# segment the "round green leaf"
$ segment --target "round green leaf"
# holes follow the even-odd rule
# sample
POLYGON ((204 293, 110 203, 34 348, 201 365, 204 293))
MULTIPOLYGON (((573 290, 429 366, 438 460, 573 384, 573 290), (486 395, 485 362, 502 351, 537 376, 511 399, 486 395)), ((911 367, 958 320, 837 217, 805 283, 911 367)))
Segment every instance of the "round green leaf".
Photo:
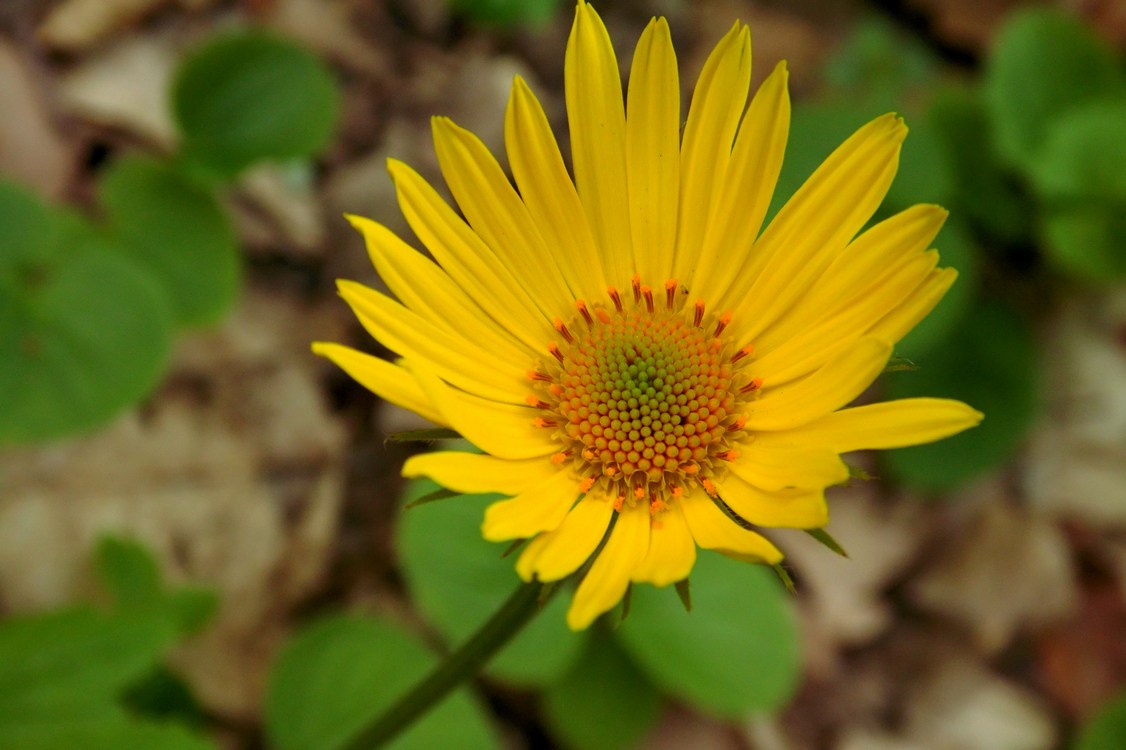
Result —
POLYGON ((973 304, 978 290, 979 265, 978 250, 963 223, 951 216, 934 243, 940 252, 940 266, 956 268, 960 275, 953 286, 930 314, 924 319, 896 345, 896 355, 913 360, 925 356, 944 341, 967 313, 973 304))
POLYGON ((1120 750, 1126 746, 1126 693, 1122 693, 1103 706, 1086 724, 1079 733, 1073 750, 1120 750))
POLYGON ((685 612, 681 601, 673 590, 641 586, 633 587, 630 614, 615 633, 624 648, 659 687, 708 714, 731 719, 744 717, 752 712, 776 710, 790 698, 798 682, 800 661, 795 619, 786 593, 770 568, 735 561, 702 550, 690 577, 692 612, 685 612))
POLYGON ((559 0, 451 0, 450 5, 457 12, 463 14, 475 22, 485 25, 506 27, 519 25, 540 26, 544 25, 556 15, 559 5, 559 0))
POLYGON ((561 681, 549 687, 544 698, 547 719, 557 737, 576 750, 620 750, 637 747, 659 718, 662 700, 657 689, 610 637, 596 635, 589 639, 581 657, 561 681))
POLYGON ((1076 17, 1058 9, 1034 8, 1015 13, 1000 32, 986 65, 984 83, 986 102, 995 124, 999 151, 1005 159, 1016 166, 1031 166, 1053 121, 1064 112, 1092 99, 1120 97, 1123 91, 1122 74, 1111 50, 1076 17))
POLYGON ((920 490, 939 491, 951 489, 1007 460, 1018 449, 1036 413, 1038 358, 1035 343, 1027 322, 1010 309, 995 303, 981 302, 962 318, 943 343, 917 359, 918 370, 888 374, 885 394, 892 399, 927 396, 959 399, 984 412, 986 418, 979 426, 955 436, 935 443, 883 452, 884 460, 893 473, 909 485, 920 490))
POLYGON ((316 56, 287 40, 259 31, 233 33, 212 40, 196 51, 180 66, 173 87, 172 100, 175 117, 182 131, 185 151, 217 172, 230 175, 259 160, 281 160, 312 155, 322 149, 332 136, 339 109, 339 96, 331 73, 316 56))
MULTIPOLYGON (((409 634, 385 621, 354 614, 324 619, 304 629, 284 649, 273 666, 266 694, 265 727, 271 746, 279 750, 328 750, 337 747, 398 699, 436 666, 438 659, 409 634)), ((498 744, 479 708, 464 690, 453 693, 387 746, 396 750, 427 750, 450 747, 490 750, 498 744)))
POLYGON ((191 181, 167 165, 151 158, 125 158, 111 166, 98 185, 99 199, 106 212, 110 232, 128 252, 130 257, 161 281, 172 301, 176 320, 182 324, 202 324, 217 321, 232 304, 239 286, 239 258, 237 241, 229 219, 211 192, 191 181))
MULTIPOLYGON (((469 638, 512 593, 521 582, 514 570, 515 556, 502 558, 505 547, 485 541, 479 531, 486 507, 501 497, 496 495, 450 497, 404 510, 400 518, 397 538, 404 577, 415 603, 452 647, 469 638)), ((536 687, 558 679, 578 655, 583 638, 566 627, 565 616, 568 596, 557 595, 486 668, 486 672, 507 681, 536 687)), ((409 486, 405 498, 408 502, 439 489, 431 481, 413 481, 409 486)))
POLYGON ((134 264, 94 237, 93 230, 72 216, 51 210, 7 187, 0 191, 0 214, 22 215, 22 219, 1 231, 12 244, 0 244, 0 415, 0 444, 46 440, 88 428, 105 421, 149 393, 163 373, 170 348, 170 322, 166 299, 157 284, 134 264))
POLYGON ((1062 116, 1049 131, 1041 159, 1033 171, 1034 183, 1044 206, 1041 227, 1050 259, 1062 270, 1084 280, 1099 282, 1112 281, 1126 276, 1126 136, 1126 103, 1095 102, 1062 116))
POLYGON ((1016 178, 1003 167, 998 154, 993 124, 986 111, 978 88, 952 87, 940 91, 932 101, 927 113, 927 120, 932 127, 951 175, 951 209, 955 215, 969 218, 991 235, 1009 244, 1027 241, 1031 235, 1028 217, 1035 211, 1029 198, 1019 187, 1016 178))

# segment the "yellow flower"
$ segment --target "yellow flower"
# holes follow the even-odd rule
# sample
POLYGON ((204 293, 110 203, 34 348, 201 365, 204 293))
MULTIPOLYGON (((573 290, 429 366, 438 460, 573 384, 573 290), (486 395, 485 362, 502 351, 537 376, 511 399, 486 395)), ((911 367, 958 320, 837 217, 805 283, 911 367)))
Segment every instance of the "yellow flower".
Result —
POLYGON ((934 307, 957 276, 928 248, 947 215, 939 206, 917 205, 860 233, 892 182, 906 128, 894 115, 879 117, 855 133, 826 160, 760 234, 782 161, 789 125, 786 67, 779 64, 747 105, 750 76, 750 31, 738 22, 710 54, 696 86, 682 136, 677 62, 665 19, 653 19, 637 43, 625 101, 612 44, 596 11, 580 0, 566 53, 565 75, 574 180, 569 175, 544 112, 523 80, 515 79, 505 119, 505 143, 515 187, 481 141, 446 118, 433 119, 434 142, 442 171, 464 220, 416 173, 400 161, 389 163, 402 211, 435 263, 377 223, 352 216, 380 275, 399 301, 350 281, 339 282, 340 292, 371 335, 402 357, 393 364, 333 343, 313 347, 381 397, 461 433, 484 453, 435 452, 410 458, 403 474, 429 477, 455 492, 510 495, 487 509, 482 534, 491 541, 530 539, 515 565, 523 579, 562 580, 599 551, 573 598, 567 623, 582 629, 618 602, 632 581, 664 586, 688 577, 700 546, 751 562, 777 563, 782 555, 772 543, 745 526, 819 529, 828 523, 824 489, 847 480, 842 452, 899 447, 940 439, 977 424, 983 415, 956 400, 912 399, 845 408, 881 374, 895 344, 934 307))

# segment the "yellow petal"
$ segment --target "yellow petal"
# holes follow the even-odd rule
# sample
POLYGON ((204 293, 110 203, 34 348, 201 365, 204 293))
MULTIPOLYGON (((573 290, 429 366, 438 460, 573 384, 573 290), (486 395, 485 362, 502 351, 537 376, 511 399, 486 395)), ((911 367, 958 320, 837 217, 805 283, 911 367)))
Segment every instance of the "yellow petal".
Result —
POLYGON ((388 287, 405 306, 432 324, 452 334, 469 339, 510 362, 525 361, 534 354, 514 339, 508 331, 499 326, 436 265, 409 246, 387 228, 373 221, 357 216, 347 216, 348 220, 364 237, 373 264, 388 287))
POLYGON ((803 330, 798 330, 780 345, 761 356, 755 363, 755 374, 776 385, 801 377, 836 359, 861 336, 867 334, 874 325, 914 295, 938 262, 938 254, 933 251, 926 253, 911 253, 905 262, 899 262, 867 294, 851 300, 847 304, 821 319, 808 322, 803 330))
POLYGON ((390 403, 414 412, 438 425, 448 426, 448 422, 429 400, 410 372, 399 366, 339 344, 324 342, 317 342, 312 345, 313 352, 332 361, 361 385, 390 403))
POLYGON ((620 513, 608 540, 577 589, 567 616, 567 622, 572 631, 586 628, 600 615, 615 606, 622 598, 628 586, 634 569, 647 553, 650 534, 648 504, 640 503, 633 507, 626 506, 620 513))
POLYGON ((762 397, 749 406, 746 425, 749 430, 784 430, 793 428, 814 420, 849 403, 867 388, 883 370, 891 352, 891 345, 877 339, 867 338, 858 341, 838 358, 805 378, 773 389, 766 382, 762 397))
POLYGON ((734 309, 735 317, 729 329, 739 338, 751 340, 788 310, 809 288, 856 234, 880 204, 897 169, 899 152, 907 130, 901 121, 889 115, 878 119, 861 129, 836 150, 782 208, 755 244, 753 252, 766 256, 755 276, 743 270, 727 293, 721 307, 734 309))
POLYGON ((880 222, 856 238, 837 258, 814 284, 800 306, 795 306, 774 325, 760 334, 755 341, 756 347, 765 351, 789 341, 806 330, 817 320, 829 314, 838 314, 852 305, 880 292, 886 283, 900 273, 904 265, 915 261, 918 255, 928 249, 944 223, 947 213, 943 208, 931 205, 916 205, 880 222))
POLYGON ((729 471, 750 484, 767 491, 776 491, 792 488, 809 488, 818 489, 845 482, 849 476, 848 468, 835 451, 819 446, 806 446, 787 448, 763 447, 754 441, 743 447, 739 456, 728 464, 729 471))
POLYGON ((732 472, 722 479, 715 482, 719 495, 728 506, 742 518, 756 526, 794 528, 822 528, 828 523, 828 512, 823 489, 782 490, 770 492, 751 485, 732 472))
POLYGON ((603 493, 588 493, 567 515, 557 529, 540 535, 546 539, 542 549, 538 551, 534 565, 534 571, 538 579, 545 582, 559 580, 571 574, 587 561, 604 537, 614 511, 611 500, 603 493))
POLYGON ((607 280, 618 287, 627 284, 633 273, 631 245, 630 214, 625 148, 625 116, 619 69, 609 36, 600 18, 591 6, 579 0, 565 58, 565 92, 570 129, 572 157, 577 187, 587 217, 600 248, 607 280))
POLYGON ((509 162, 522 198, 545 241, 553 249, 560 269, 575 298, 592 300, 604 294, 608 284, 603 275, 601 258, 577 192, 565 165, 547 119, 540 104, 523 79, 517 76, 512 87, 505 120, 505 139, 509 162))
POLYGON ((511 460, 529 459, 553 454, 560 449, 559 443, 551 437, 547 429, 534 426, 533 422, 538 412, 531 407, 501 403, 478 397, 448 385, 434 374, 420 367, 414 369, 416 380, 426 396, 444 417, 444 422, 483 451, 499 458, 511 460))
POLYGON ((913 398, 864 405, 835 412, 788 433, 763 433, 758 439, 770 444, 781 443, 793 445, 821 445, 840 453, 864 449, 890 449, 932 442, 950 436, 977 425, 983 418, 982 413, 961 402, 947 399, 923 398, 913 398))
POLYGON ((696 546, 684 518, 682 509, 675 502, 668 509, 651 520, 649 548, 647 554, 635 568, 632 575, 633 582, 646 582, 658 586, 664 586, 687 578, 693 567, 696 559, 696 546))
MULTIPOLYGON (((717 197, 718 203, 690 278, 678 268, 678 278, 690 282, 695 296, 708 301, 720 299, 734 277, 730 264, 758 265, 760 254, 750 253, 772 199, 782 163, 789 132, 791 110, 788 89, 788 73, 785 62, 780 62, 755 94, 739 128, 723 187, 717 197)), ((687 258, 679 258, 682 269, 687 258)))
POLYGON ((515 495, 549 479, 560 469, 545 457, 521 460, 507 460, 488 455, 453 451, 439 451, 414 455, 403 464, 402 473, 406 478, 428 477, 442 486, 455 492, 470 494, 495 493, 515 495))
POLYGON ((535 484, 513 498, 496 502, 487 508, 482 528, 483 537, 490 541, 503 541, 521 538, 530 538, 543 531, 551 531, 560 525, 579 496, 578 483, 568 470, 561 470, 546 481, 535 484))
POLYGON ((412 360, 417 360, 453 384, 479 396, 508 403, 523 403, 529 391, 526 371, 522 373, 513 363, 500 359, 461 336, 438 328, 381 293, 351 281, 342 280, 338 282, 339 293, 351 307, 363 326, 372 336, 392 350, 412 360))
POLYGON ((716 550, 730 557, 751 562, 773 564, 782 559, 782 553, 770 542, 761 535, 740 527, 723 513, 703 491, 685 493, 680 500, 688 526, 697 544, 703 548, 716 550))
POLYGON ((541 347, 553 335, 552 320, 544 315, 509 270, 421 176, 402 162, 388 160, 388 167, 396 188, 399 205, 413 231, 451 278, 496 321, 531 348, 541 347))
POLYGON ((911 330, 940 302, 957 278, 957 270, 953 268, 944 268, 933 271, 927 279, 909 299, 882 319, 870 329, 869 334, 891 342, 896 343, 911 330))
POLYGON ((676 238, 680 151, 679 145, 680 117, 679 79, 676 59, 667 22, 662 18, 651 21, 639 40, 633 59, 627 100, 626 147, 634 257, 637 270, 644 282, 655 286, 672 277, 674 242, 676 238))
POLYGON ((751 70, 751 46, 749 29, 737 21, 731 29, 719 42, 705 63, 694 91, 684 134, 681 169, 680 209, 676 248, 677 274, 682 275, 696 265, 702 243, 723 189, 737 126, 746 106, 751 70))
POLYGON ((444 177, 454 197, 472 227, 513 273, 548 318, 554 317, 562 310, 570 310, 573 297, 563 281, 555 260, 556 253, 549 250, 525 206, 494 157, 476 136, 443 117, 436 117, 432 119, 435 148, 444 177))

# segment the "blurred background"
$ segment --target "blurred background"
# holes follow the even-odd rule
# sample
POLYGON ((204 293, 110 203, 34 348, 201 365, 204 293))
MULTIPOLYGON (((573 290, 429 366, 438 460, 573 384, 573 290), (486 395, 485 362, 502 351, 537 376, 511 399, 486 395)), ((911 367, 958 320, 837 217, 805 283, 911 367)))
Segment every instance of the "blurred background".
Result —
MULTIPOLYGON (((562 63, 573 7, 564 0, 0 0, 0 748, 329 749, 476 628, 518 583, 509 560, 477 536, 485 497, 401 508, 434 488, 398 478, 402 459, 430 445, 388 438, 427 424, 379 400, 308 351, 311 340, 342 341, 381 355, 333 292, 336 277, 381 286, 343 212, 372 216, 412 242, 384 164, 401 158, 441 187, 428 118, 444 114, 477 133, 503 162, 503 112, 514 74, 530 81, 566 147, 562 63)), ((987 414, 981 427, 942 444, 855 458, 857 478, 830 493, 831 532, 850 554, 843 560, 801 534, 779 534, 798 593, 790 596, 769 573, 703 554, 693 578, 694 613, 685 615, 672 591, 636 590, 627 619, 615 614, 582 635, 564 629, 562 596, 478 681, 452 698, 396 747, 767 750, 1120 750, 1126 746, 1126 1, 1095 0, 1025 3, 1008 0, 610 0, 598 4, 626 73, 635 40, 653 14, 669 17, 686 95, 712 47, 737 17, 752 27, 754 86, 787 59, 795 113, 774 211, 855 127, 888 110, 902 113, 910 128, 899 175, 876 219, 922 201, 944 204, 953 214, 935 245, 961 278, 937 310, 900 348, 872 395, 960 397, 987 414)))

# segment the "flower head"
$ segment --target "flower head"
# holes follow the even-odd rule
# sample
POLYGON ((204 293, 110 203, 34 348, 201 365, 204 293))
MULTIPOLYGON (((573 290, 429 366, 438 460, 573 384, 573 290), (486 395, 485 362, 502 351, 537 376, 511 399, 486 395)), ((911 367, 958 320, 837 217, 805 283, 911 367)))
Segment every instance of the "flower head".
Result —
POLYGON ((571 180, 543 110, 524 81, 515 79, 505 119, 505 144, 515 187, 481 141, 443 117, 432 121, 439 164, 464 220, 409 166, 390 161, 401 210, 435 261, 429 260, 379 224, 353 216, 378 271, 399 301, 352 282, 340 282, 340 292, 369 332, 402 358, 392 364, 333 343, 314 345, 374 393, 462 434, 484 453, 437 452, 414 457, 403 467, 406 476, 427 476, 456 492, 509 494, 487 510, 482 533, 490 540, 530 539, 515 564, 521 577, 552 581, 567 577, 596 555, 574 596, 567 622, 581 629, 616 604, 633 581, 665 586, 688 577, 699 546, 753 562, 777 563, 782 553, 752 527, 822 528, 828 521, 824 490, 848 478, 841 452, 917 444, 945 437, 977 424, 982 414, 955 400, 912 399, 845 408, 881 374, 896 342, 932 309, 956 278, 929 247, 946 217, 938 206, 914 206, 863 231, 893 179, 906 127, 893 115, 878 117, 840 145, 760 233, 781 164, 789 126, 787 71, 779 64, 747 104, 750 75, 750 32, 738 22, 711 52, 693 94, 682 138, 677 63, 665 19, 653 19, 637 44, 625 99, 613 48, 597 13, 580 0, 566 54, 566 96, 574 174, 571 180))

